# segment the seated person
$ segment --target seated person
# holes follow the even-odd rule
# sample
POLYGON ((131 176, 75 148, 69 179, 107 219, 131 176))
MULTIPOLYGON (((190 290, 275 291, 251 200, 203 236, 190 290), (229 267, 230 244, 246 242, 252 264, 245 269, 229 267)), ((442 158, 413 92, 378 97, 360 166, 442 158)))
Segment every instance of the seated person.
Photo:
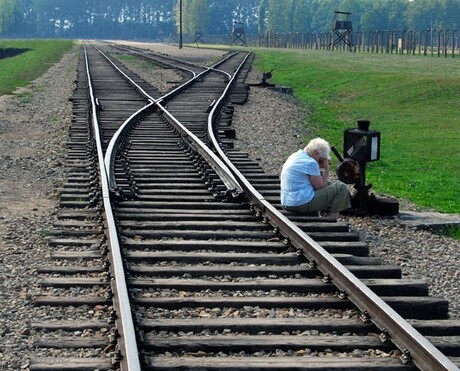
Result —
POLYGON ((331 217, 337 218, 340 211, 347 209, 351 207, 350 196, 348 188, 344 183, 340 182, 328 183, 329 174, 330 154, 331 149, 329 143, 321 138, 316 138, 311 140, 303 150, 299 150, 291 155, 284 164, 281 173, 281 203, 283 208, 289 211, 301 214, 323 210, 329 208, 331 217), (323 168, 323 174, 319 169, 323 168))

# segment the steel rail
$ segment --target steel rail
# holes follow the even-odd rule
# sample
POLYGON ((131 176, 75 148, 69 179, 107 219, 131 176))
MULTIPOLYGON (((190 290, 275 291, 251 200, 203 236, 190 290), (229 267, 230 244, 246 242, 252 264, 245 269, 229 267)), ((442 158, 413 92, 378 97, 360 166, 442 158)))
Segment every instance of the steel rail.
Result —
MULTIPOLYGON (((223 63, 229 58, 239 52, 230 53, 224 58, 218 61, 214 64, 209 67, 200 65, 200 64, 188 62, 189 61, 180 60, 181 63, 198 68, 207 69, 213 69, 227 75, 230 79, 232 75, 226 72, 216 69, 215 66, 223 63)), ((145 55, 135 47, 126 47, 118 45, 113 45, 117 48, 128 52, 136 55, 141 58, 145 60, 151 61, 150 57, 145 55)), ((165 55, 162 55, 158 57, 170 61, 169 65, 173 67, 190 73, 196 76, 196 73, 192 70, 187 69, 179 65, 173 63, 179 60, 165 55)))
MULTIPOLYGON (((177 59, 162 55, 158 57, 170 61, 168 64, 174 68, 179 69, 186 72, 191 74, 192 78, 187 81, 183 84, 174 89, 161 97, 157 100, 160 102, 167 99, 172 97, 177 94, 184 89, 184 87, 191 84, 204 74, 212 70, 226 75, 230 80, 231 75, 224 71, 218 69, 217 66, 218 66, 226 61, 239 52, 230 53, 220 60, 210 66, 203 66, 195 63, 191 63, 186 61, 181 61, 183 64, 203 69, 203 71, 198 74, 194 71, 173 63, 173 62, 177 62, 177 59)), ((134 54, 143 59, 149 61, 153 60, 143 54, 135 48, 128 48, 117 45, 113 46, 117 48, 128 52, 134 54)), ((108 57, 105 57, 112 63, 108 57)))
MULTIPOLYGON (((229 159, 221 147, 214 131, 215 114, 223 103, 223 95, 210 112, 208 123, 208 135, 219 155, 234 174, 252 205, 256 207, 281 234, 290 241, 292 245, 298 249, 326 276, 363 312, 367 313, 374 324, 383 332, 387 333, 394 344, 403 352, 404 362, 406 357, 410 358, 413 363, 422 370, 432 371, 439 370, 459 370, 457 366, 451 361, 378 296, 365 285, 328 252, 280 212, 259 193, 229 159)), ((233 83, 238 71, 237 71, 228 86, 233 83)))
MULTIPOLYGON (((110 189, 113 193, 116 189, 116 182, 113 169, 114 169, 115 157, 120 143, 125 134, 143 114, 145 114, 157 104, 163 100, 176 94, 181 91, 187 86, 197 79, 203 74, 210 70, 213 67, 207 67, 197 66, 204 69, 198 76, 194 71, 175 65, 172 66, 192 74, 193 77, 183 84, 172 91, 157 99, 152 97, 133 80, 126 74, 107 56, 98 48, 94 46, 104 58, 128 81, 143 95, 148 99, 149 103, 130 116, 119 128, 115 133, 109 143, 107 149, 104 162, 108 171, 110 189)), ((129 49, 121 47, 117 47, 117 48, 128 51, 132 53, 133 51, 129 49)), ((136 55, 142 56, 142 54, 135 52, 136 55)), ((171 58, 164 58, 169 60, 171 58)))
MULTIPOLYGON (((389 335, 395 345, 404 351, 404 355, 408 353, 413 363, 423 370, 459 370, 456 366, 398 314, 326 251, 269 203, 247 180, 230 161, 218 144, 211 129, 210 137, 223 161, 232 171, 235 177, 230 177, 232 183, 236 177, 239 183, 238 188, 244 190, 251 203, 263 213, 274 227, 279 229, 281 233, 295 246, 326 275, 330 278, 339 289, 346 293, 350 300, 363 312, 367 312, 374 324, 389 335)), ((170 120, 175 123, 186 138, 191 138, 194 143, 202 143, 184 127, 159 103, 158 106, 170 120)), ((208 127, 212 125, 212 118, 220 104, 216 104, 208 121, 208 127)), ((236 76, 237 70, 227 87, 226 92, 236 76)), ((212 167, 221 165, 218 160, 212 167)), ((213 158, 215 154, 211 153, 209 157, 213 158)), ((210 152, 205 151, 205 155, 210 152)))
POLYGON ((126 366, 126 370, 133 371, 140 371, 141 369, 135 331, 126 281, 120 246, 117 234, 116 227, 111 205, 110 197, 108 176, 104 162, 103 151, 101 142, 100 131, 97 114, 96 100, 93 89, 86 46, 85 48, 85 59, 88 82, 88 86, 91 105, 91 118, 96 144, 104 209, 105 219, 107 224, 106 233, 110 247, 109 252, 112 268, 113 279, 112 283, 115 287, 113 298, 118 315, 117 321, 121 324, 118 327, 120 337, 119 340, 120 351, 124 357, 122 360, 126 366))
MULTIPOLYGON (((149 61, 153 61, 151 60, 155 58, 151 58, 145 55, 140 51, 144 49, 141 49, 133 47, 127 47, 122 45, 118 45, 112 44, 115 48, 134 54, 143 59, 149 61)), ((174 63, 179 60, 172 58, 165 55, 162 55, 158 57, 170 61, 166 64, 173 67, 190 73, 194 76, 197 74, 194 71, 186 68, 174 63)), ((181 60, 180 62, 186 65, 191 66, 202 69, 207 67, 202 66, 198 64, 185 61, 181 60)))
MULTIPOLYGON (((110 194, 116 187, 114 171, 115 158, 118 147, 122 137, 142 114, 157 106, 181 134, 184 140, 188 139, 199 153, 210 165, 222 180, 228 190, 236 196, 243 191, 233 175, 220 159, 200 140, 174 117, 159 103, 163 98, 156 100, 148 94, 137 84, 115 65, 101 50, 97 49, 128 81, 149 100, 149 104, 134 113, 124 122, 111 139, 104 159, 100 136, 100 129, 98 124, 96 100, 93 92, 87 54, 85 47, 85 56, 92 109, 92 116, 93 128, 96 138, 98 158, 102 188, 104 209, 107 225, 108 243, 110 247, 111 260, 113 271, 115 288, 114 293, 114 300, 119 316, 120 324, 119 328, 120 334, 119 342, 127 369, 128 371, 141 371, 137 342, 126 281, 119 240, 112 210, 110 194)), ((193 81, 212 68, 209 68, 193 78, 193 81)), ((181 86, 181 90, 188 86, 190 81, 181 86)))
POLYGON ((126 133, 138 120, 138 118, 150 110, 156 107, 160 108, 169 119, 169 122, 181 133, 182 137, 193 144, 194 148, 210 165, 222 180, 228 191, 232 193, 235 197, 242 192, 242 190, 232 173, 228 170, 223 162, 204 143, 176 119, 161 103, 165 99, 183 90, 199 78, 210 71, 214 70, 215 66, 221 64, 236 54, 231 54, 225 58, 194 77, 171 92, 163 96, 156 100, 145 92, 141 87, 115 65, 99 48, 98 50, 128 81, 149 100, 149 104, 139 110, 130 116, 120 127, 113 136, 108 145, 104 160, 110 187, 110 191, 114 192, 116 189, 116 184, 114 167, 116 154, 120 143, 123 137, 126 133))
POLYGON ((213 169, 222 181, 226 187, 228 192, 231 192, 233 197, 237 197, 244 192, 239 183, 233 174, 219 157, 205 144, 182 124, 164 107, 160 104, 157 105, 163 112, 163 114, 167 116, 168 120, 181 134, 183 139, 187 141, 191 141, 192 146, 208 163, 213 169))
POLYGON ((232 57, 238 53, 234 52, 226 56, 226 57, 209 67, 203 67, 205 70, 197 75, 194 76, 194 77, 175 89, 161 97, 158 102, 160 102, 169 98, 171 98, 182 91, 186 86, 190 85, 196 81, 202 76, 212 70, 213 71, 224 74, 231 77, 229 74, 216 68, 216 67, 225 62, 232 57))
POLYGON ((105 166, 107 170, 109 185, 111 192, 116 192, 117 186, 116 182, 114 169, 116 154, 120 144, 125 134, 142 116, 147 114, 155 107, 156 103, 155 101, 150 101, 147 105, 143 107, 134 113, 127 119, 125 121, 114 134, 107 147, 106 153, 104 159, 105 166))

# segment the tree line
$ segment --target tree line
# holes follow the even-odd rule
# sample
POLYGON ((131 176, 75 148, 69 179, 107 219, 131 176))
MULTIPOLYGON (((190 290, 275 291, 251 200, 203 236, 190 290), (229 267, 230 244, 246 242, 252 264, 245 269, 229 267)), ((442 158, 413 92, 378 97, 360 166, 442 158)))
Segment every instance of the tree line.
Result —
POLYGON ((361 31, 419 29, 455 29, 460 26, 460 1, 456 0, 0 0, 0 37, 48 37, 71 38, 115 38, 164 40, 170 38, 176 38, 180 28, 179 22, 182 18, 182 29, 184 34, 226 35, 231 34, 236 23, 249 35, 259 35, 268 33, 324 32, 331 29, 336 11, 349 12, 354 31, 361 31))

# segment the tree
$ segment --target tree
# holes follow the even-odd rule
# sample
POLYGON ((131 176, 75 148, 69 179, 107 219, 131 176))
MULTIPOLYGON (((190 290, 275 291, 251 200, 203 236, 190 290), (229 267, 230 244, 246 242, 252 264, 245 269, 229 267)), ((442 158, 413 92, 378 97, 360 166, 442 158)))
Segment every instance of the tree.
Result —
MULTIPOLYGON (((416 29, 421 30, 431 28, 452 30, 459 27, 460 1, 456 0, 182 0, 184 8, 183 15, 184 32, 193 35, 199 29, 208 34, 217 35, 230 35, 235 21, 241 22, 247 34, 263 33, 269 31, 277 33, 331 31, 335 11, 352 12, 353 30, 373 30, 416 29)), ((161 38, 172 36, 179 31, 179 21, 178 0, 0 0, 0 33, 18 36, 52 37, 161 38)))
POLYGON ((268 15, 268 0, 260 0, 259 2, 257 14, 257 29, 259 33, 260 34, 261 34, 265 33, 268 15))
POLYGON ((18 34, 20 30, 21 25, 23 22, 23 18, 22 14, 24 7, 22 0, 0 0, 0 35, 7 34, 18 34))
POLYGON ((292 12, 293 16, 292 31, 297 32, 306 32, 311 30, 312 14, 311 10, 312 2, 311 0, 299 0, 293 2, 293 8, 292 12))
POLYGON ((290 0, 268 0, 269 8, 268 16, 267 21, 267 30, 274 33, 284 33, 289 31, 290 19, 291 14, 290 13, 290 0))
POLYGON ((331 30, 335 14, 334 13, 335 11, 340 10, 340 0, 329 0, 325 1, 321 0, 314 0, 312 7, 312 31, 319 32, 326 32, 331 30))
POLYGON ((193 27, 190 33, 194 35, 196 31, 205 32, 207 24, 208 18, 208 4, 207 0, 190 0, 191 3, 190 8, 191 27, 193 27))
MULTIPOLYGON (((183 33, 191 35, 195 35, 196 32, 200 30, 203 32, 206 29, 208 16, 208 4, 207 0, 182 0, 182 25, 183 33)), ((181 0, 176 0, 176 6, 175 11, 176 27, 179 33, 180 23, 180 6, 181 0)))

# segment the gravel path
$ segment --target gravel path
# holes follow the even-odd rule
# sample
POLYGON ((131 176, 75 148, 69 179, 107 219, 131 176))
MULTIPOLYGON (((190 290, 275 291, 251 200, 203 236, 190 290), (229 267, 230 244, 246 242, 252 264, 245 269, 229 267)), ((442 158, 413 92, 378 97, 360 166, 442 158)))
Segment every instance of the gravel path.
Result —
POLYGON ((67 129, 71 121, 72 107, 68 100, 74 89, 75 85, 77 58, 77 47, 27 88, 18 90, 14 96, 0 96, 0 282, 0 370, 17 370, 26 369, 32 346, 28 341, 31 320, 42 315, 32 304, 31 298, 39 292, 36 268, 48 260, 48 249, 46 237, 53 224, 54 215, 58 205, 58 188, 62 185, 64 177, 64 158, 68 134, 67 129))
MULTIPOLYGON (((26 89, 22 89, 13 96, 0 96, 0 334, 0 370, 13 370, 26 369, 32 346, 28 341, 31 320, 44 315, 31 305, 31 299, 39 290, 36 268, 48 261, 47 233, 51 229, 58 202, 58 189, 64 178, 64 160, 67 131, 71 118, 71 104, 67 101, 73 92, 78 53, 76 48, 26 89)), ((401 265, 405 277, 426 279, 430 285, 430 291, 433 296, 441 296, 451 301, 451 317, 460 319, 460 299, 458 283, 460 279, 460 241, 405 227, 397 218, 345 218, 370 246, 373 255, 380 257, 385 263, 401 265)), ((252 88, 248 104, 236 107, 234 122, 238 137, 237 146, 259 161, 267 172, 277 173, 288 154, 304 146, 303 138, 314 136, 308 129, 308 110, 300 106, 292 97, 261 88, 252 88)), ((223 53, 213 51, 208 54, 204 50, 185 48, 180 51, 175 47, 154 45, 154 49, 200 63, 217 57, 223 53)), ((138 74, 155 84, 161 73, 153 76, 143 69, 138 74)), ((260 82, 261 73, 252 71, 247 82, 260 82)), ((404 207, 415 209, 407 203, 403 203, 404 207)))

